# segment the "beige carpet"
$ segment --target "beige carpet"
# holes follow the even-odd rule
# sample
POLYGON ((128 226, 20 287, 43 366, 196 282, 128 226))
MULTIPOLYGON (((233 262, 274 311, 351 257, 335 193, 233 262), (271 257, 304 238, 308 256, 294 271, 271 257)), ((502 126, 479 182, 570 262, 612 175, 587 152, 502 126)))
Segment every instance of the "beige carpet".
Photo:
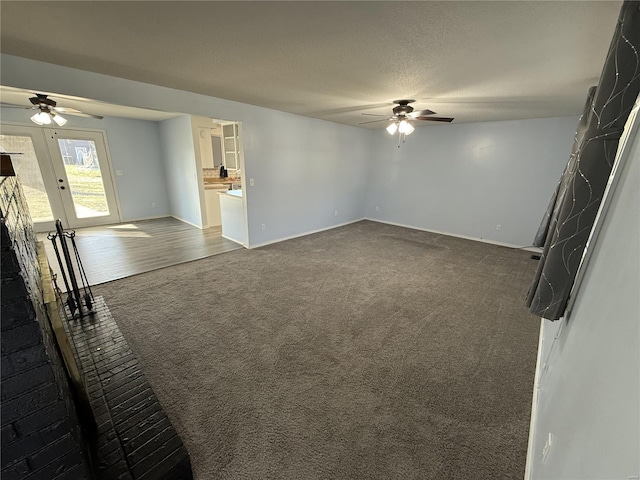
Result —
POLYGON ((103 295, 190 453, 197 480, 220 479, 516 479, 523 478, 539 321, 524 308, 524 298, 536 266, 528 252, 366 221, 253 250, 239 250, 101 285, 94 290, 103 295))

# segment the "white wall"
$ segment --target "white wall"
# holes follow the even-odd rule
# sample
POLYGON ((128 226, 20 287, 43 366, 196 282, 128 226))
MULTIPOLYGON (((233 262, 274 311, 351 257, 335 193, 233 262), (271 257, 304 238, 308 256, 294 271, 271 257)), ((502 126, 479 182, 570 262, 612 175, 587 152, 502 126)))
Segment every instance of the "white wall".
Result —
POLYGON ((201 209, 201 189, 200 182, 201 170, 196 159, 194 140, 191 119, 187 114, 160 122, 160 139, 163 159, 166 175, 166 181, 171 213, 175 217, 199 227, 203 225, 201 209))
MULTIPOLYGON (((162 159, 158 124, 154 122, 115 117, 106 117, 101 120, 66 115, 67 125, 58 128, 101 130, 105 132, 113 171, 121 170, 123 175, 113 177, 120 204, 123 221, 130 221, 149 217, 169 215, 170 211, 168 194, 165 182, 165 173, 162 159)), ((29 119, 31 115, 28 110, 1 108, 0 119, 5 122, 18 123, 37 128, 29 119)))
POLYGON ((640 479, 640 198, 640 135, 636 135, 632 143, 631 153, 620 176, 621 180, 617 187, 580 287, 569 319, 543 323, 537 407, 533 414, 533 440, 529 458, 531 479, 548 480, 589 479, 640 479), (542 453, 551 433, 551 446, 545 459, 542 453))
POLYGON ((530 246, 561 173, 568 162, 578 117, 563 117, 515 121, 433 125, 419 128, 397 149, 398 142, 383 131, 377 131, 374 166, 370 174, 366 211, 367 218, 424 229, 519 246, 530 246), (496 231, 496 225, 501 225, 501 231, 496 231))
MULTIPOLYGON (((363 173, 370 159, 372 132, 360 129, 182 91, 1 54, 2 84, 9 86, 76 96, 112 103, 242 122, 243 144, 241 164, 245 196, 249 208, 248 227, 249 245, 256 245, 333 226, 362 218, 366 183, 363 173), (248 178, 254 178, 255 187, 248 186, 248 178)), ((189 182, 182 187, 189 188, 189 182)), ((172 173, 167 169, 168 178, 172 173)), ((191 211, 188 220, 193 217, 191 211)))

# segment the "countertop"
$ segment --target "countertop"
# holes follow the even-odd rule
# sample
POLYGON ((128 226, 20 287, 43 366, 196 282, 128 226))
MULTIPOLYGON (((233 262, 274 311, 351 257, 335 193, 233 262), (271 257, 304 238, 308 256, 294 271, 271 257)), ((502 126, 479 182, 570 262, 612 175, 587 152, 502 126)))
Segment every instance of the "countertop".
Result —
POLYGON ((204 184, 204 189, 214 189, 218 190, 225 187, 228 188, 233 184, 236 185, 241 185, 241 179, 232 180, 228 178, 221 179, 215 178, 217 179, 205 179, 204 184))
POLYGON ((205 185, 214 184, 212 185, 225 184, 229 184, 233 183, 236 184, 240 184, 241 180, 238 178, 234 180, 228 177, 224 178, 205 178, 204 181, 205 185))
POLYGON ((242 190, 222 190, 218 191, 219 196, 220 195, 229 196, 236 198, 242 199, 242 190))

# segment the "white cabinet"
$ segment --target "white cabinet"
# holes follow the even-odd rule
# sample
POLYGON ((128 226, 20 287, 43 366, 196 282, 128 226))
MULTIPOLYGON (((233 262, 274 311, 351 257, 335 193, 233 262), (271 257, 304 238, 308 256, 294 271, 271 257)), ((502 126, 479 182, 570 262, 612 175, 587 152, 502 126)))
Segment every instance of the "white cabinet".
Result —
POLYGON ((207 219, 207 226, 220 226, 221 224, 220 198, 217 192, 224 192, 227 187, 223 185, 218 188, 205 188, 205 196, 207 219))
POLYGON ((244 245, 246 236, 246 230, 245 225, 242 193, 239 189, 231 192, 219 193, 220 201, 220 206, 222 229, 222 236, 239 244, 244 245))
POLYGON ((230 124, 226 124, 222 126, 223 135, 224 161, 225 168, 235 170, 239 169, 238 146, 238 127, 236 123, 232 123, 230 124))

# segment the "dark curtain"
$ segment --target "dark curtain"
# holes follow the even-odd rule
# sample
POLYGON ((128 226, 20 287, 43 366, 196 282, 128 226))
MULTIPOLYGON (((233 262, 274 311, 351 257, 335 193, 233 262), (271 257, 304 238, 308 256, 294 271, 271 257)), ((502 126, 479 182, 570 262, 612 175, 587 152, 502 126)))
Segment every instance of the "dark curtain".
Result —
POLYGON ((557 221, 558 215, 557 210, 562 203, 571 179, 575 172, 577 158, 577 154, 583 138, 586 132, 589 115, 597 87, 594 86, 589 89, 588 97, 579 120, 569 160, 554 192, 551 199, 534 240, 533 245, 539 247, 544 247, 549 231, 555 231, 556 224, 551 225, 551 220, 557 221))
POLYGON ((624 1, 598 86, 590 90, 585 112, 579 122, 572 153, 548 209, 536 236, 538 246, 544 245, 540 262, 527 299, 531 312, 546 319, 557 320, 564 314, 571 289, 609 178, 623 129, 640 90, 640 1, 624 1))

